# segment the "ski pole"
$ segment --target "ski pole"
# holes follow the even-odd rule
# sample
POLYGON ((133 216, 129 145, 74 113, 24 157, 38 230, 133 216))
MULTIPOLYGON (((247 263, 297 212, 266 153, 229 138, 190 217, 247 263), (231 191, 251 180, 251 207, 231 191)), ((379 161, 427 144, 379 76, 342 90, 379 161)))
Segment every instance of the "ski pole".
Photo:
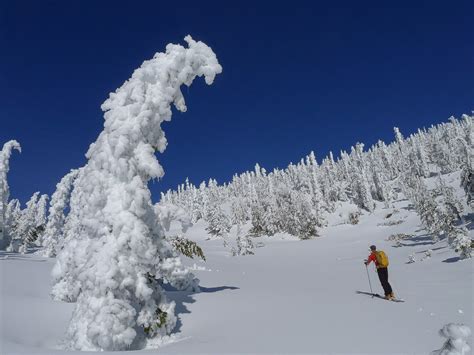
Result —
POLYGON ((366 268, 368 279, 371 292, 373 295, 373 291, 372 288, 369 274, 368 270, 368 266, 366 264, 366 268))

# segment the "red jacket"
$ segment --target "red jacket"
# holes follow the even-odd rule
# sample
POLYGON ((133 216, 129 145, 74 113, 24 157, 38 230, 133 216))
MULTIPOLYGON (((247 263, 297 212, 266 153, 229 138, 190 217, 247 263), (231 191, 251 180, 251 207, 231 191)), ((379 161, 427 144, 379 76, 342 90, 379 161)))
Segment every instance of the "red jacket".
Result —
POLYGON ((367 266, 371 262, 373 261, 378 269, 378 263, 377 261, 375 252, 372 252, 369 256, 367 260, 367 266))

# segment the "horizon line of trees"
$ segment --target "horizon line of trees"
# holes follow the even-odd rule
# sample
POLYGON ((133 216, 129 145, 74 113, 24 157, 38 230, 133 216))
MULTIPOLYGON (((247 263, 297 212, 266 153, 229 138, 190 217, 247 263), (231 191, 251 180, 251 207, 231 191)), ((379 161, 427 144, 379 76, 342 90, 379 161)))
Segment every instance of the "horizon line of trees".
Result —
POLYGON ((398 128, 394 128, 394 141, 389 144, 379 141, 364 152, 364 143, 357 143, 349 152, 341 151, 339 157, 335 158, 332 152, 319 163, 313 151, 296 164, 291 163, 286 169, 275 169, 269 173, 257 163, 254 170, 234 175, 231 182, 219 185, 214 178, 195 187, 188 179, 175 190, 169 190, 161 195, 160 203, 180 206, 190 215, 193 222, 203 219, 209 223, 208 231, 215 236, 224 237, 233 226, 251 222, 250 236, 273 235, 279 232, 285 232, 306 239, 318 236, 318 232, 326 223, 326 216, 335 211, 338 203, 350 201, 363 211, 372 212, 376 203, 383 203, 386 208, 403 195, 411 201, 425 226, 435 241, 444 236, 464 258, 471 255, 471 243, 461 217, 466 208, 473 209, 474 199, 473 150, 474 152, 473 116, 463 115, 461 119, 451 117, 448 122, 421 129, 405 139, 398 128), (426 186, 424 178, 450 173, 461 170, 460 183, 465 193, 465 202, 455 196, 453 189, 439 180, 437 189, 429 190, 426 186))

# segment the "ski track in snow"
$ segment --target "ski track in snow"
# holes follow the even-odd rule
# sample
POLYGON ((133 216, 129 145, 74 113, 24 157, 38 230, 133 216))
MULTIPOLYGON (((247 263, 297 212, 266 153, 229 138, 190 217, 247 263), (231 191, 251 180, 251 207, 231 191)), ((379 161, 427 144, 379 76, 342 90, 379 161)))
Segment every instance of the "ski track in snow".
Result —
MULTIPOLYGON (((259 238, 266 246, 254 250, 255 256, 230 257, 221 240, 206 240, 205 222, 199 222, 186 233, 187 237, 197 241, 206 254, 207 262, 183 258, 201 281, 202 291, 198 293, 168 292, 169 297, 176 302, 179 320, 176 334, 158 344, 162 354, 194 353, 211 354, 237 353, 372 353, 425 354, 441 347, 443 340, 437 333, 448 322, 464 323, 473 329, 473 273, 472 260, 457 261, 455 252, 448 248, 445 241, 433 244, 427 239, 414 212, 406 210, 407 201, 398 201, 395 207, 402 212, 394 217, 405 221, 395 226, 377 226, 392 209, 377 208, 372 214, 363 214, 358 225, 340 224, 339 212, 345 213, 345 206, 329 219, 329 226, 321 231, 321 237, 305 241, 296 241, 292 238, 259 238), (370 292, 366 271, 363 261, 368 255, 368 247, 371 243, 386 251, 390 259, 389 280, 397 296, 404 299, 404 303, 387 302, 354 293, 358 291, 370 292), (413 233, 417 231, 414 241, 404 241, 405 246, 396 248, 386 238, 393 233, 413 233), (421 255, 428 249, 433 250, 431 258, 420 261, 421 255), (411 264, 407 263, 409 254, 417 254, 417 261, 411 264)), ((50 288, 50 273, 55 260, 29 255, 22 255, 0 252, 1 298, 1 311, 0 354, 45 354, 78 353, 57 349, 63 338, 74 305, 52 301, 49 296, 50 288)), ((374 293, 384 294, 372 264, 368 269, 374 293)), ((149 349, 129 353, 156 353, 156 349, 149 349)))

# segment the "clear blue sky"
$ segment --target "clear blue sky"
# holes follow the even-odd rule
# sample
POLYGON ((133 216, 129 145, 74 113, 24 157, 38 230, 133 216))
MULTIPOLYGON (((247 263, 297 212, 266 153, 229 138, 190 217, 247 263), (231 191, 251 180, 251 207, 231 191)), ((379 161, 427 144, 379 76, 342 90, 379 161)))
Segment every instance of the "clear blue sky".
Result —
POLYGON ((139 65, 170 42, 181 43, 186 33, 211 45, 225 70, 210 88, 198 80, 186 93, 188 113, 175 113, 171 122, 164 125, 169 142, 168 149, 158 158, 167 173, 162 180, 151 185, 156 201, 159 191, 174 188, 187 177, 196 184, 211 177, 221 182, 227 181, 236 173, 251 169, 257 162, 269 170, 295 162, 313 149, 321 159, 330 150, 338 152, 360 141, 370 145, 379 139, 392 140, 392 126, 399 126, 404 134, 415 132, 417 128, 445 121, 451 116, 474 111, 474 41, 473 36, 474 1, 293 1, 284 3, 256 1, 28 1, 17 0, 0 2, 0 98, 0 145, 10 139, 17 139, 23 147, 23 153, 13 155, 9 177, 12 195, 24 203, 35 190, 51 194, 57 181, 72 168, 81 167, 85 162, 84 154, 102 129, 103 121, 100 105, 139 65))

